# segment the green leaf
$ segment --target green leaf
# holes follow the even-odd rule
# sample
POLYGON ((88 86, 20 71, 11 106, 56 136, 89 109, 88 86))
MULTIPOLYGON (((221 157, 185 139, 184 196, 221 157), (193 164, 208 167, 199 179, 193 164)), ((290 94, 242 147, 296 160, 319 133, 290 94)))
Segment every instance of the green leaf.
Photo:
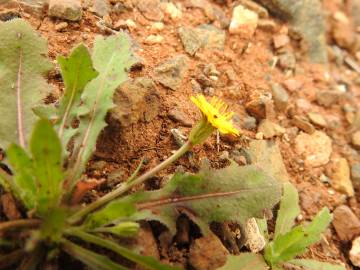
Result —
POLYGON ((289 263, 294 265, 303 267, 304 269, 305 270, 346 270, 346 268, 344 266, 332 264, 330 263, 321 262, 316 260, 308 259, 295 259, 290 261, 289 262, 289 263))
POLYGON ((265 270, 269 269, 262 256, 258 254, 250 253, 241 253, 241 254, 237 256, 232 255, 228 255, 226 264, 222 267, 217 269, 220 270, 250 270, 248 269, 255 270, 265 270))
POLYGON ((315 243, 320 240, 322 232, 326 230, 332 219, 332 217, 328 209, 324 207, 317 215, 311 223, 306 226, 301 225, 295 227, 290 231, 283 235, 278 235, 270 244, 266 246, 264 256, 266 260, 270 265, 274 266, 281 262, 285 262, 294 258, 295 256, 300 255, 305 252, 307 247, 315 243))
POLYGON ((167 225, 171 232, 175 234, 176 228, 175 222, 177 217, 181 212, 189 215, 194 221, 199 220, 208 223, 213 222, 232 221, 244 224, 247 219, 251 217, 263 217, 263 210, 270 209, 279 201, 281 194, 281 184, 254 166, 239 166, 233 162, 229 167, 218 170, 212 170, 205 167, 198 175, 180 174, 175 175, 164 188, 154 191, 139 192, 111 202, 107 207, 94 213, 93 215, 88 217, 88 222, 94 219, 99 220, 98 216, 100 215, 108 221, 112 219, 116 219, 116 213, 112 212, 113 215, 108 215, 106 208, 111 207, 125 201, 134 203, 140 212, 137 218, 142 219, 157 220, 167 225))
POLYGON ((127 268, 115 263, 112 261, 107 257, 96 253, 86 249, 67 240, 63 240, 62 246, 63 250, 69 254, 71 256, 79 260, 85 264, 91 269, 96 270, 127 270, 127 268))
POLYGON ((159 262, 154 258, 149 256, 143 256, 136 253, 112 241, 84 232, 80 230, 71 230, 70 234, 90 243, 96 244, 97 245, 108 249, 120 255, 129 260, 134 262, 143 267, 147 269, 154 270, 179 270, 179 268, 166 265, 159 262))
POLYGON ((291 230, 295 223, 295 219, 300 213, 299 202, 299 198, 297 190, 291 183, 284 183, 283 188, 283 195, 280 203, 280 207, 277 218, 276 222, 275 233, 275 237, 281 234, 285 234, 291 230))
POLYGON ((75 136, 74 147, 74 155, 72 159, 72 169, 69 176, 70 187, 73 187, 84 169, 88 160, 96 147, 96 140, 102 129, 106 126, 105 117, 109 109, 114 107, 113 100, 113 95, 118 86, 127 80, 127 71, 135 62, 132 52, 130 37, 123 32, 105 39, 102 37, 97 37, 95 41, 92 57, 95 68, 100 74, 87 85, 81 97, 82 103, 77 113, 80 120, 77 136, 75 136))
POLYGON ((81 44, 73 50, 68 58, 62 56, 58 56, 57 60, 60 66, 63 79, 65 86, 65 91, 59 103, 59 107, 57 113, 58 122, 57 124, 59 136, 61 139, 65 148, 73 135, 75 134, 76 130, 72 129, 72 121, 76 118, 78 106, 80 105, 81 99, 80 99, 84 89, 88 82, 95 78, 99 73, 93 69, 91 57, 86 46, 81 44))
POLYGON ((33 172, 37 182, 37 202, 38 200, 37 211, 39 214, 43 214, 55 207, 60 203, 62 192, 62 184, 64 179, 62 169, 61 157, 62 153, 62 147, 59 139, 51 124, 48 120, 42 119, 37 122, 34 129, 30 142, 30 148, 33 160, 33 172))
POLYGON ((14 19, 7 22, 0 22, 0 113, 1 117, 0 122, 0 148, 7 149, 10 143, 16 143, 25 148, 28 137, 37 118, 31 109, 40 104, 50 91, 51 88, 43 77, 51 68, 51 62, 45 57, 47 54, 47 42, 36 33, 26 21, 19 19, 14 19))
POLYGON ((102 227, 94 230, 94 232, 109 233, 122 237, 132 237, 136 235, 138 233, 140 226, 137 222, 128 221, 124 221, 119 223, 114 226, 106 227, 102 227))
POLYGON ((33 167, 32 161, 24 149, 19 146, 15 144, 11 144, 6 152, 7 154, 8 160, 12 170, 13 174, 12 182, 10 183, 12 191, 13 191, 17 198, 21 200, 27 209, 33 209, 36 205, 37 191, 36 184, 36 180, 33 175, 33 167))

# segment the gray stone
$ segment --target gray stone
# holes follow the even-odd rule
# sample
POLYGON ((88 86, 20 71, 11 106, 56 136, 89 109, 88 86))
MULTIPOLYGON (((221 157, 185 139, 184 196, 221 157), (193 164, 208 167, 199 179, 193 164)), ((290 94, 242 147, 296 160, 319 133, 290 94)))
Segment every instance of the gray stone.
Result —
POLYGON ((56 0, 50 0, 49 3, 49 14, 50 16, 71 21, 78 21, 80 20, 82 16, 82 12, 81 1, 79 0, 64 0, 60 1, 56 0))
POLYGON ((192 122, 190 118, 185 115, 187 114, 185 114, 176 107, 173 107, 168 113, 168 117, 172 120, 177 122, 184 126, 189 127, 191 127, 193 123, 192 122))
POLYGON ((360 163, 356 163, 351 166, 351 177, 353 181, 354 183, 355 181, 355 184, 359 185, 360 183, 360 163))
POLYGON ((100 17, 104 17, 104 16, 109 14, 110 10, 110 8, 107 0, 92 0, 92 4, 90 8, 90 11, 100 16, 100 17))
POLYGON ((160 105, 160 99, 158 94, 154 82, 150 78, 144 77, 140 77, 133 80, 130 80, 123 84, 116 92, 114 96, 114 102, 116 107, 111 110, 111 114, 112 118, 118 121, 123 126, 128 126, 136 123, 140 121, 149 122, 155 118, 158 114, 160 105))
POLYGON ((173 90, 177 90, 180 87, 188 69, 188 58, 184 55, 179 55, 167 60, 158 66, 154 70, 154 79, 163 85, 173 90))
POLYGON ((256 128, 257 124, 256 126, 256 118, 251 116, 248 116, 244 118, 242 126, 246 129, 248 130, 252 130, 256 128))
POLYGON ((251 163, 257 165, 272 176, 279 181, 284 182, 289 181, 289 176, 286 170, 280 150, 280 149, 276 142, 263 140, 253 140, 249 143, 249 147, 248 152, 251 163))
POLYGON ((223 50, 225 42, 225 32, 211 25, 202 25, 196 28, 190 27, 180 27, 178 31, 181 40, 185 49, 185 51, 191 55, 194 55, 200 48, 211 49, 216 49, 223 50))
POLYGON ((285 110, 288 104, 289 96, 287 92, 281 85, 277 84, 271 84, 272 96, 276 107, 280 110, 282 111, 285 110))
POLYGON ((308 55, 313 62, 323 63, 327 62, 326 38, 325 37, 326 32, 325 25, 325 21, 321 1, 317 0, 258 0, 263 4, 272 12, 284 19, 288 19, 295 32, 299 33, 301 37, 305 40, 308 45, 308 55))

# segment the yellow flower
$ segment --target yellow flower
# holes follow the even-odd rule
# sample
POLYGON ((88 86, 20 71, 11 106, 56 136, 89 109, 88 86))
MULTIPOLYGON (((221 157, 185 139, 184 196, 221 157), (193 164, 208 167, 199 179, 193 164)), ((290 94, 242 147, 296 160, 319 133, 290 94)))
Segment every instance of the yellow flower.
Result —
POLYGON ((224 134, 230 134, 238 136, 239 132, 233 125, 231 119, 234 114, 233 112, 227 112, 228 106, 223 102, 214 96, 209 103, 203 95, 199 95, 196 97, 191 97, 191 101, 195 103, 197 107, 198 107, 206 118, 209 123, 220 132, 224 134))

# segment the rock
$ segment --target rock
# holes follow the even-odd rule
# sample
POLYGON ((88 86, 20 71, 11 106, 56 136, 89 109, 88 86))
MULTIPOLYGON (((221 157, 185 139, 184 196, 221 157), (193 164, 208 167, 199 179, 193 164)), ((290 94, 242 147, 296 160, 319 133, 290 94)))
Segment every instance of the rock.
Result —
POLYGON ((164 39, 163 36, 159 35, 150 35, 146 37, 144 41, 145 44, 158 44, 162 43, 164 39))
POLYGON ((279 136, 285 133, 285 129, 277 124, 274 123, 267 119, 265 119, 261 121, 258 127, 258 132, 259 132, 263 133, 263 137, 267 139, 272 138, 276 136, 279 136))
POLYGON ((67 29, 68 23, 66 22, 61 22, 55 25, 55 30, 60 32, 61 31, 65 29, 66 27, 67 29))
POLYGON ((208 233, 207 235, 197 239, 191 244, 189 254, 189 262, 195 269, 200 270, 211 270, 216 269, 222 266, 226 263, 228 252, 226 248, 222 244, 220 240, 212 233, 208 233))
POLYGON ((350 22, 344 13, 340 12, 336 12, 335 15, 338 14, 343 14, 340 16, 344 16, 344 19, 341 19, 341 21, 337 20, 333 23, 332 28, 332 36, 336 43, 339 47, 351 50, 353 44, 354 44, 355 40, 355 36, 352 28, 350 22))
POLYGON ((320 131, 316 131, 312 134, 302 133, 298 135, 295 139, 295 151, 298 155, 302 155, 304 158, 305 164, 312 167, 318 167, 324 165, 328 163, 332 152, 332 142, 330 138, 324 133, 320 131))
POLYGON ((154 68, 154 79, 159 82, 163 85, 173 90, 177 90, 180 87, 188 69, 188 58, 184 55, 179 55, 167 60, 161 64, 154 68))
POLYGON ((185 51, 191 55, 194 55, 200 48, 211 49, 216 49, 223 50, 225 42, 225 31, 219 29, 211 25, 202 25, 196 28, 192 27, 180 27, 178 31, 181 40, 185 49, 185 51))
POLYGON ((360 27, 360 16, 359 18, 360 10, 360 0, 353 0, 350 2, 352 6, 351 7, 351 11, 354 24, 358 27, 360 27))
POLYGON ((245 108, 248 113, 252 116, 259 120, 261 119, 265 119, 266 117, 266 102, 261 98, 257 99, 255 99, 250 101, 245 104, 245 108))
POLYGON ((354 196, 354 190, 350 177, 350 170, 349 165, 346 159, 345 158, 335 159, 334 162, 333 171, 331 184, 334 189, 345 194, 350 197, 354 196))
POLYGON ((272 91, 272 95, 275 105, 280 111, 284 111, 287 108, 289 97, 288 93, 286 91, 281 85, 277 84, 272 84, 271 87, 272 91))
POLYGON ((356 163, 351 166, 351 177, 354 183, 355 182, 358 186, 360 183, 360 163, 356 163))
MULTIPOLYGON (((359 267, 360 267, 360 237, 358 237, 352 241, 352 247, 349 253, 349 256, 350 260, 354 266, 359 267)), ((359 7, 359 11, 360 13, 360 9, 359 7)))
POLYGON ((246 241, 246 245, 252 253, 257 253, 263 250, 266 244, 266 242, 264 237, 260 231, 259 227, 255 218, 251 218, 246 221, 245 228, 246 241))
POLYGON ((149 20, 154 21, 162 21, 164 16, 164 15, 160 7, 160 0, 140 0, 142 1, 137 1, 137 7, 144 17, 149 20))
POLYGON ((281 54, 279 57, 278 63, 281 68, 284 69, 295 69, 296 65, 296 59, 294 55, 294 54, 288 52, 288 53, 281 54))
POLYGON ((278 49, 287 45, 288 43, 289 45, 290 40, 289 36, 285 34, 278 34, 273 37, 273 44, 275 49, 278 49))
POLYGON ((351 137, 351 140, 352 144, 355 148, 360 150, 360 131, 357 131, 353 133, 351 137))
POLYGON ((284 83, 282 83, 287 90, 291 92, 294 92, 300 90, 303 85, 303 82, 299 81, 301 80, 298 80, 291 78, 292 79, 288 79, 284 81, 282 82, 284 83))
POLYGON ((311 122, 316 125, 322 127, 327 127, 327 122, 324 118, 320 113, 311 112, 307 114, 309 115, 308 116, 311 122))
POLYGON ((344 205, 341 205, 336 208, 333 213, 333 219, 332 223, 341 241, 350 241, 355 237, 360 235, 360 221, 359 219, 348 206, 344 205))
POLYGON ((50 0, 49 3, 49 16, 55 17, 71 21, 77 21, 81 20, 82 14, 81 0, 64 0, 60 1, 56 0, 50 0))
POLYGON ((326 63, 327 61, 326 39, 325 37, 326 33, 325 20, 321 1, 317 0, 259 0, 259 2, 266 6, 269 10, 284 19, 288 19, 295 33, 298 33, 304 40, 308 46, 308 54, 311 60, 311 61, 319 63, 326 63))
MULTIPOLYGON (((45 8, 46 8, 48 4, 48 0, 0 0, 0 5, 1 9, 14 9, 19 10, 21 9, 23 16, 25 13, 30 14, 38 18, 43 16, 45 8)), ((2 14, 1 19, 2 21, 6 21, 20 16, 21 15, 16 12, 11 11, 3 13, 2 14)))
POLYGON ((110 8, 107 0, 92 0, 92 3, 89 10, 94 13, 101 17, 103 17, 109 14, 110 10, 110 8))
POLYGON ((268 173, 276 179, 281 182, 285 182, 289 181, 289 177, 285 167, 279 146, 277 145, 275 141, 257 140, 250 141, 248 150, 246 152, 248 153, 251 164, 255 164, 261 168, 267 173, 268 173))
POLYGON ((291 124, 292 124, 302 130, 306 132, 306 133, 313 134, 315 131, 315 129, 313 125, 306 119, 302 117, 298 116, 294 116, 292 120, 291 119, 291 124))
POLYGON ((133 80, 130 80, 123 84, 116 92, 114 96, 114 102, 116 106, 115 108, 111 110, 111 115, 115 120, 119 121, 122 126, 128 126, 136 123, 140 121, 148 122, 155 118, 158 114, 160 105, 160 99, 156 89, 155 85, 151 79, 146 77, 139 77, 133 80))
POLYGON ((191 120, 181 111, 176 107, 174 107, 169 111, 168 116, 170 119, 179 123, 184 126, 189 127, 191 127, 193 124, 191 120))
POLYGON ((232 18, 230 23, 229 30, 230 34, 237 34, 241 36, 243 38, 251 38, 255 32, 255 31, 257 27, 258 19, 258 14, 248 9, 241 5, 239 5, 234 8, 232 18))
POLYGON ((270 32, 274 32, 276 28, 276 24, 273 20, 265 19, 259 19, 258 23, 258 27, 256 27, 262 30, 270 32))
POLYGON ((182 13, 180 9, 171 2, 167 2, 169 3, 163 3, 161 4, 161 8, 165 14, 169 15, 171 19, 175 21, 181 19, 182 17, 182 13))
POLYGON ((257 125, 256 124, 256 118, 249 116, 248 116, 244 118, 242 126, 246 129, 248 130, 252 130, 255 129, 257 125))
POLYGON ((340 94, 338 91, 332 90, 326 90, 322 91, 318 91, 316 95, 316 100, 318 104, 327 107, 329 107, 334 104, 339 100, 340 94))
POLYGON ((152 24, 151 27, 151 31, 154 32, 159 32, 163 30, 164 28, 164 24, 161 22, 156 22, 152 24))
POLYGON ((238 1, 240 5, 241 5, 246 8, 253 11, 258 14, 259 18, 265 19, 269 17, 269 15, 267 9, 251 0, 242 0, 238 1))

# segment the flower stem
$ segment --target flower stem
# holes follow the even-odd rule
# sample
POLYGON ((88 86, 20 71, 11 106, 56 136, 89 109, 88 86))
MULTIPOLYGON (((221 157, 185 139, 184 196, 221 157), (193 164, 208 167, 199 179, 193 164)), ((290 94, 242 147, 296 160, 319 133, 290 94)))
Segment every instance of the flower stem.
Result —
POLYGON ((87 214, 102 206, 112 200, 123 194, 128 191, 133 187, 137 185, 142 183, 157 173, 170 165, 182 156, 193 147, 192 142, 188 141, 172 155, 167 159, 150 170, 144 174, 135 179, 131 181, 128 181, 116 189, 105 195, 77 212, 67 220, 69 224, 76 224, 87 214))
POLYGON ((18 219, 20 220, 16 220, 4 222, 0 223, 0 232, 3 231, 10 229, 13 229, 23 227, 36 227, 41 224, 41 221, 38 219, 18 219))

